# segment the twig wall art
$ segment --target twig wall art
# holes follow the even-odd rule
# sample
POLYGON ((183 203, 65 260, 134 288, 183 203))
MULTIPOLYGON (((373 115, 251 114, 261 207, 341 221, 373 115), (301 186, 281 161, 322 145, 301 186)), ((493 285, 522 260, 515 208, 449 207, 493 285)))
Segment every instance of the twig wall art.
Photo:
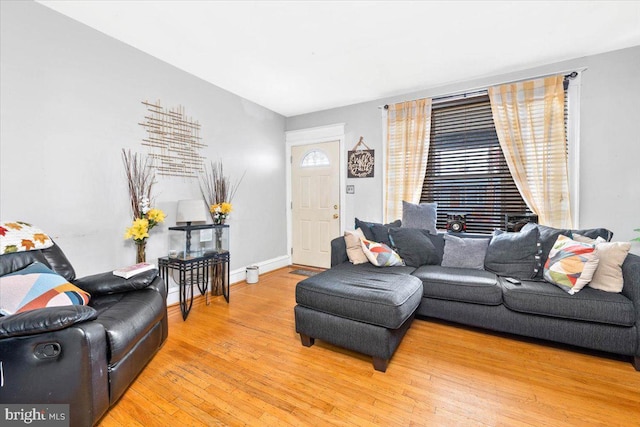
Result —
POLYGON ((142 140, 142 145, 149 147, 149 155, 153 160, 153 165, 159 175, 197 178, 204 169, 204 157, 200 154, 200 150, 205 147, 200 136, 200 125, 198 121, 194 121, 191 117, 186 117, 185 110, 182 106, 172 109, 164 109, 159 100, 154 103, 142 101, 148 112, 144 117, 144 122, 139 124, 147 130, 147 137, 142 140))

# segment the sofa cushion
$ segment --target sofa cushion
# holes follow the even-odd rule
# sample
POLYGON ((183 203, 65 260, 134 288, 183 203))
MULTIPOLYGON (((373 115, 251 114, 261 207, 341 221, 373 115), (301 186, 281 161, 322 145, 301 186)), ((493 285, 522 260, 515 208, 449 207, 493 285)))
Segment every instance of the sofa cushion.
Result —
POLYGON ((437 214, 437 203, 425 203, 415 204, 404 201, 402 203, 403 208, 402 219, 402 227, 421 229, 427 230, 432 234, 437 234, 436 226, 437 214))
POLYGON ((440 259, 436 253, 436 249, 432 241, 428 236, 429 234, 428 230, 424 230, 408 228, 389 228, 390 239, 395 250, 404 261, 407 266, 418 267, 422 265, 432 265, 440 263, 440 259))
POLYGON ((75 286, 40 262, 36 262, 20 270, 0 277, 0 314, 7 315, 48 307, 54 307, 74 305, 88 305, 90 294, 75 286))
POLYGON ((447 267, 468 268, 484 270, 484 262, 489 242, 489 238, 463 238, 449 234, 444 234, 445 243, 443 256, 441 265, 447 267))
POLYGON ((296 302, 302 306, 337 316, 380 326, 391 329, 399 328, 414 312, 422 299, 422 282, 417 278, 402 272, 394 267, 387 269, 371 271, 363 267, 344 264, 337 268, 332 268, 298 283, 296 287, 296 302))
POLYGON ((431 265, 417 268, 412 274, 423 281, 423 296, 426 297, 487 305, 498 305, 502 303, 502 290, 497 281, 497 277, 494 273, 482 270, 463 268, 446 267, 431 265))
POLYGON ((348 262, 344 262, 331 268, 330 270, 354 272, 355 274, 370 275, 381 274, 400 274, 409 275, 415 271, 415 267, 398 265, 400 266, 393 266, 382 269, 370 263, 355 265, 348 262))
POLYGON ((485 269, 493 272, 499 275, 523 279, 530 279, 535 277, 538 271, 539 243, 539 234, 537 228, 533 228, 527 231, 513 232, 505 232, 501 230, 495 230, 488 247, 484 262, 485 269))
POLYGON ((599 261, 595 252, 595 245, 579 242, 565 236, 560 235, 550 252, 544 268, 544 276, 545 280, 559 287, 570 294, 574 294, 578 292, 590 282, 597 267, 599 261))
POLYGON ((570 295, 559 288, 549 283, 541 281, 522 281, 521 285, 513 285, 501 279, 501 285, 503 289, 503 297, 505 306, 512 310, 523 313, 575 320, 603 323, 624 326, 633 326, 635 321, 635 313, 632 301, 620 294, 609 293, 587 287, 574 295, 570 295))

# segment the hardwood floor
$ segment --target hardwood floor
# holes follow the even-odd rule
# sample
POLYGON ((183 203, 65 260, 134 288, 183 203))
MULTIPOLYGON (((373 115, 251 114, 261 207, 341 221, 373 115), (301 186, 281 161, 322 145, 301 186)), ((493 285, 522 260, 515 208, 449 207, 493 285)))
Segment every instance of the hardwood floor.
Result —
POLYGON ((313 425, 370 426, 640 426, 640 375, 628 361, 525 340, 521 340, 428 320, 416 319, 392 359, 386 373, 375 372, 369 357, 334 347, 319 340, 310 348, 303 347, 294 327, 295 284, 305 277, 289 273, 292 267, 261 275, 258 285, 237 284, 231 287, 231 302, 228 306, 221 297, 215 297, 208 306, 199 298, 184 323, 176 307, 170 307, 170 328, 168 341, 115 406, 101 419, 100 426, 160 426, 313 425))

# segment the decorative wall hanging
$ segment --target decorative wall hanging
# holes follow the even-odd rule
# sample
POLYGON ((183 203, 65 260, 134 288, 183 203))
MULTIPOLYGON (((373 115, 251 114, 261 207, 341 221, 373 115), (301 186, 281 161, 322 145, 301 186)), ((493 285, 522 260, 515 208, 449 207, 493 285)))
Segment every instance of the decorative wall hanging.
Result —
POLYGON ((348 178, 363 178, 374 177, 374 165, 375 163, 374 150, 369 148, 364 142, 362 135, 357 144, 348 153, 347 166, 348 164, 348 178), (360 148, 360 146, 366 147, 366 149, 360 148))
POLYGON ((147 107, 148 115, 144 115, 145 121, 138 124, 145 128, 148 135, 143 140, 142 145, 149 147, 149 155, 153 160, 154 167, 159 175, 197 178, 204 169, 204 157, 199 154, 199 150, 207 146, 202 143, 202 139, 199 135, 200 131, 200 125, 198 121, 186 117, 184 107, 180 106, 174 109, 164 109, 158 100, 155 104, 145 101, 141 102, 147 107))

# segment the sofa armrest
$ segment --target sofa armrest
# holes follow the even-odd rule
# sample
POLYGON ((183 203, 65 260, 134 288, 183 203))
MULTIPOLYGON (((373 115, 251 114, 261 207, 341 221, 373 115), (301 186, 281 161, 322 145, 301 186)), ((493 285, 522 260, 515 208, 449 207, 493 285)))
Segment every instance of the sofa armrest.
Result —
MULTIPOLYGON (((623 280, 624 285, 623 286, 622 294, 628 298, 633 302, 635 310, 636 320, 637 341, 638 345, 635 353, 636 363, 640 362, 640 335, 640 256, 633 254, 628 254, 622 266, 623 280)), ((637 370, 640 366, 636 365, 637 370)))
POLYGON ((48 332, 64 329, 72 325, 97 318, 97 313, 95 309, 89 306, 73 305, 74 306, 50 307, 28 311, 4 317, 0 317, 0 339, 38 334, 48 332))
POLYGON ((158 269, 153 269, 138 274, 127 279, 115 275, 110 271, 80 278, 73 281, 75 285, 92 295, 106 295, 143 289, 151 285, 158 276, 158 269))
POLYGON ((343 236, 335 238, 331 242, 331 267, 344 263, 349 261, 347 254, 346 248, 346 244, 343 236))
POLYGON ((627 256, 622 266, 623 280, 624 285, 623 287, 622 294, 634 302, 639 315, 640 315, 640 256, 629 253, 627 256))

